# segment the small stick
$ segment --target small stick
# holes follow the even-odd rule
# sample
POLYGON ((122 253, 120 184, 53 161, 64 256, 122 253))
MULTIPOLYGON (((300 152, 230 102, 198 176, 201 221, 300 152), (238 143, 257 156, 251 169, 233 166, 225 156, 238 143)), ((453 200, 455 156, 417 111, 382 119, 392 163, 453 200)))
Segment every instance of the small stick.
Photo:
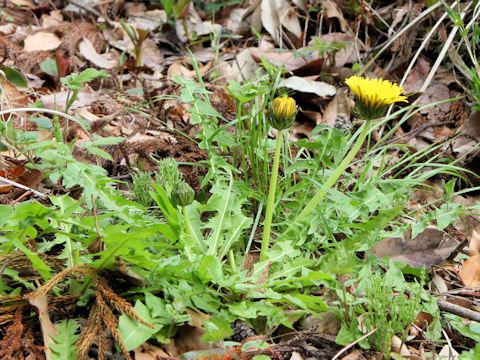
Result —
POLYGON ((86 12, 98 17, 103 17, 105 21, 110 27, 114 27, 114 25, 107 16, 104 17, 100 12, 93 8, 82 4, 77 2, 78 1, 70 0, 69 1, 70 3, 76 7, 77 7, 82 10, 86 11, 86 12))
POLYGON ((14 181, 8 179, 4 177, 0 176, 0 181, 2 181, 13 186, 24 190, 29 191, 34 194, 40 197, 44 197, 43 198, 47 197, 47 195, 38 191, 21 184, 14 181))
POLYGON ((339 359, 340 356, 358 343, 375 333, 377 330, 377 328, 376 328, 371 331, 353 342, 350 344, 346 346, 335 355, 331 360, 335 360, 339 359))
POLYGON ((443 300, 439 300, 438 302, 438 306, 440 310, 457 315, 458 315, 464 318, 475 321, 480 322, 480 312, 475 311, 443 300))

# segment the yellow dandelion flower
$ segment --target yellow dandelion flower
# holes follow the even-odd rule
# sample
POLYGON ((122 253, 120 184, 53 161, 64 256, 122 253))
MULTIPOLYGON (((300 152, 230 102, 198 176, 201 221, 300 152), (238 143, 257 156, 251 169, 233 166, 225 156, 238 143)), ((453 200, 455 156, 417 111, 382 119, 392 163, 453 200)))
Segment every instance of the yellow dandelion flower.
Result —
POLYGON ((379 79, 373 79, 355 76, 352 76, 344 81, 354 94, 356 105, 355 109, 358 116, 369 119, 371 119, 382 116, 387 106, 397 102, 408 102, 407 97, 403 95, 403 88, 387 80, 379 79))
POLYGON ((273 100, 270 106, 269 113, 269 122, 272 127, 278 130, 288 129, 292 124, 295 118, 297 111, 297 107, 296 103, 294 99, 290 97, 278 97, 273 100))

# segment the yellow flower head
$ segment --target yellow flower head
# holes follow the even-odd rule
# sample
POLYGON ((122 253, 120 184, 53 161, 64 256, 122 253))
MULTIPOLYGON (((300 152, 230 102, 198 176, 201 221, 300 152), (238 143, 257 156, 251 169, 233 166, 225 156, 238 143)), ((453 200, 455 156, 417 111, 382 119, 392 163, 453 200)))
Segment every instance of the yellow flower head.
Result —
POLYGON ((273 100, 270 106, 269 111, 269 122, 272 127, 278 130, 288 129, 292 124, 295 118, 297 112, 297 108, 296 103, 294 99, 290 97, 278 97, 273 100))
POLYGON ((373 79, 355 76, 352 76, 344 81, 354 94, 356 102, 356 110, 359 116, 369 119, 373 119, 382 115, 388 105, 398 102, 408 102, 407 97, 402 95, 403 91, 403 88, 387 80, 379 79, 373 79))

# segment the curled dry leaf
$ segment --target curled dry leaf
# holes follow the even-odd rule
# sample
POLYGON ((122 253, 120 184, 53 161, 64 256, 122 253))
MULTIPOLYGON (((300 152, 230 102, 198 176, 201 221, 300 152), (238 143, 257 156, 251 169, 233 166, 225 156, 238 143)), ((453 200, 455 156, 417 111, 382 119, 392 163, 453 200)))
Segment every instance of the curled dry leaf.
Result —
POLYGON ((117 67, 117 61, 110 58, 108 54, 99 54, 94 47, 90 40, 84 37, 82 41, 80 42, 79 47, 79 51, 82 56, 93 64, 100 68, 107 69, 111 69, 117 67))
POLYGON ((281 86, 294 90, 305 93, 313 93, 321 97, 325 97, 332 96, 336 94, 336 89, 334 86, 324 82, 318 81, 308 80, 308 79, 296 76, 292 76, 287 79, 283 79, 280 83, 280 87, 281 86))
POLYGON ((240 35, 245 34, 250 30, 250 26, 243 18, 246 13, 246 9, 239 8, 231 11, 229 16, 225 24, 225 28, 234 34, 240 35))
POLYGON ((54 50, 58 48, 63 42, 54 34, 49 32, 44 31, 40 31, 26 37, 24 41, 24 50, 28 52, 37 51, 45 51, 54 50))
POLYGON ((340 25, 341 31, 344 32, 348 29, 348 25, 338 5, 338 3, 330 0, 323 0, 322 2, 321 0, 323 11, 324 9, 324 14, 328 19, 335 18, 339 21, 340 25))
POLYGON ((271 34, 274 40, 278 43, 280 43, 282 39, 282 26, 298 38, 301 38, 302 31, 298 15, 293 7, 285 0, 262 0, 261 7, 261 14, 262 24, 267 31, 271 34))

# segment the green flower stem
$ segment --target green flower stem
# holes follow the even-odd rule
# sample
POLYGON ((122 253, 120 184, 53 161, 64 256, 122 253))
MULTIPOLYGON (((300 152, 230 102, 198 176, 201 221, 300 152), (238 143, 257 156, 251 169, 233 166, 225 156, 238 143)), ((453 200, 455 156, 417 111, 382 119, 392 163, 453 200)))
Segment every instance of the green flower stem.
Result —
POLYGON ((264 223, 263 233, 261 245, 260 260, 261 261, 267 260, 267 253, 269 246, 273 212, 278 174, 280 158, 281 151, 283 140, 283 130, 278 130, 274 159, 270 180, 268 197, 264 223))
MULTIPOLYGON (((195 238, 189 219, 188 218, 188 214, 185 206, 181 206, 182 211, 183 219, 185 223, 186 231, 187 229, 187 236, 189 236, 193 242, 195 238)), ((190 244, 186 244, 185 248, 185 252, 190 261, 193 261, 193 255, 190 250, 188 246, 190 244)), ((200 245, 202 244, 197 244, 200 245)))
POLYGON ((328 191, 330 189, 334 186, 340 177, 343 173, 348 167, 355 157, 361 148, 369 132, 371 120, 367 120, 361 132, 353 146, 342 161, 335 170, 326 181, 323 186, 307 204, 298 216, 297 216, 292 224, 297 224, 302 221, 312 213, 324 198, 328 191))

